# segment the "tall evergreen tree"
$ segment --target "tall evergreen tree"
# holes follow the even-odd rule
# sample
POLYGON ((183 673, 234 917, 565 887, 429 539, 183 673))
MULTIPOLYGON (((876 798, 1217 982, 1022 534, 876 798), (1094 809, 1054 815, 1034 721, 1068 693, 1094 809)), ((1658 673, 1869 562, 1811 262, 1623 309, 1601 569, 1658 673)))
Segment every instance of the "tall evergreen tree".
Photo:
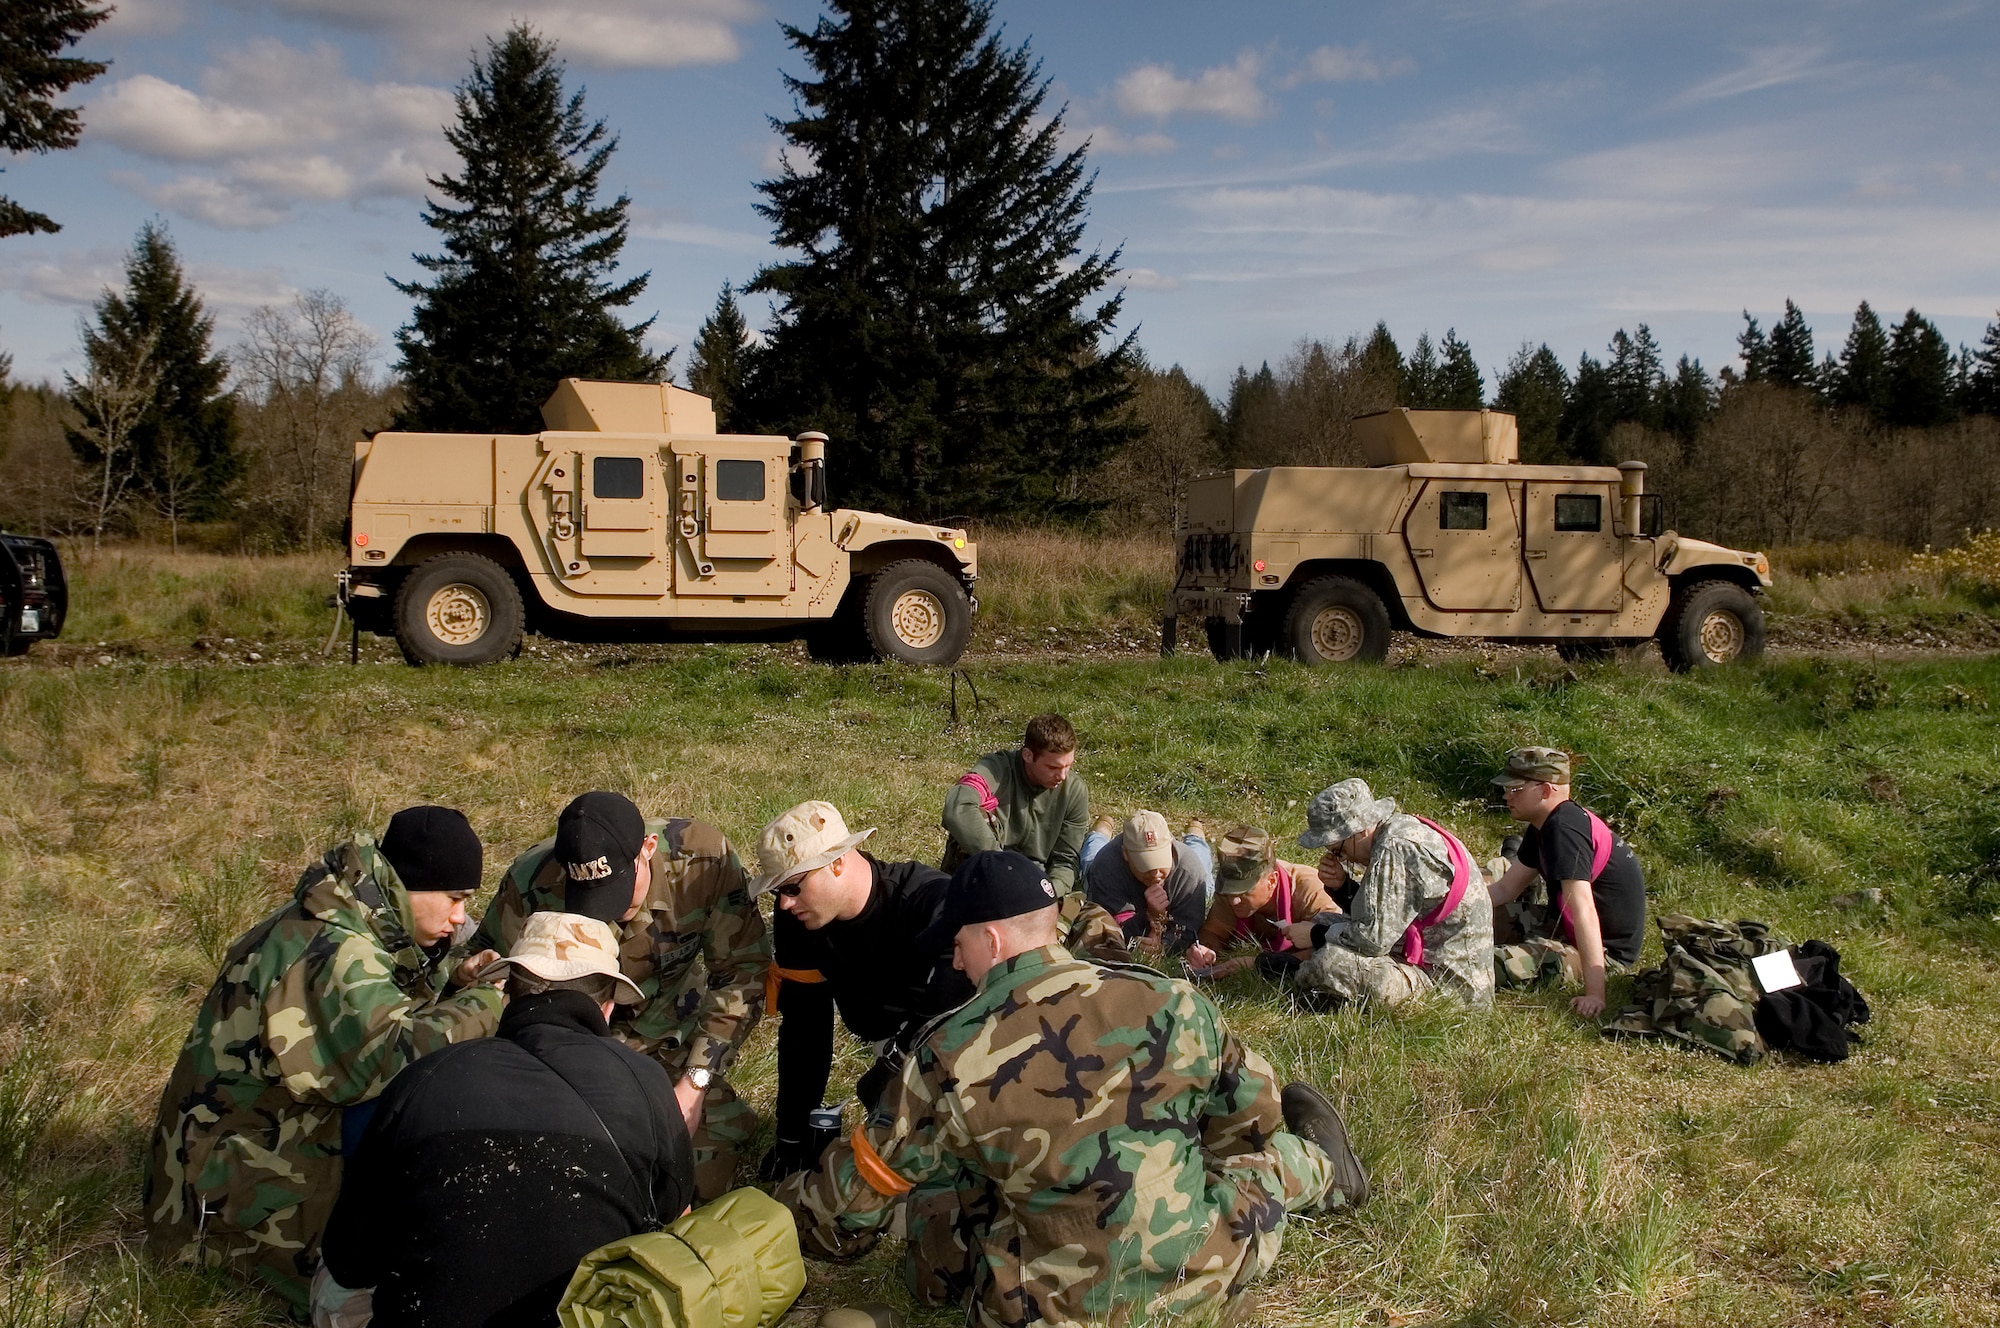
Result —
POLYGON ((725 281, 713 312, 699 329, 689 358, 688 383, 690 389, 710 397, 721 429, 732 432, 740 426, 737 417, 752 348, 749 331, 738 306, 731 284, 725 281))
POLYGON ((749 385, 750 414, 767 428, 822 428, 842 440, 829 458, 842 497, 913 513, 1040 514, 1088 510, 1081 478, 1135 432, 1126 410, 1135 355, 1132 337, 1106 345, 1123 300, 1103 293, 1116 274, 1118 253, 1080 252, 1091 189, 1082 146, 1063 153, 1064 112, 1044 110, 1049 86, 1026 46, 1008 47, 992 28, 992 0, 829 0, 829 11, 811 30, 785 25, 784 34, 810 67, 810 78, 787 78, 795 113, 774 125, 790 144, 778 177, 759 184, 776 243, 800 256, 762 269, 747 289, 777 296, 777 318, 749 385))
POLYGON ((1678 362, 1673 377, 1665 382, 1660 392, 1660 426, 1686 446, 1693 443, 1702 425, 1716 409, 1719 397, 1715 382, 1699 362, 1684 354, 1678 362))
POLYGON ((1972 414, 2000 415, 2000 318, 1986 327, 1980 346, 1971 353, 1971 362, 1965 378, 1965 410, 1972 414))
POLYGON ((1433 394, 1436 406, 1451 409, 1479 409, 1485 405, 1483 377, 1468 345, 1456 337, 1455 327, 1447 331, 1441 347, 1441 358, 1433 394))
MULTIPOLYGON (((126 285, 122 291, 106 290, 94 307, 95 327, 85 329, 85 348, 92 360, 114 365, 143 361, 148 365, 149 400, 128 431, 130 494, 152 503, 167 502, 173 520, 214 518, 226 514, 242 471, 235 400, 225 387, 229 367, 223 355, 210 351, 214 322, 186 276, 165 225, 152 221, 142 225, 125 265, 126 285)), ((94 444, 87 429, 69 431, 71 446, 86 463, 95 464, 94 444)))
POLYGON ((1617 421, 1615 388, 1610 374, 1605 365, 1585 353, 1581 355, 1559 427, 1559 449, 1569 457, 1587 464, 1598 464, 1608 460, 1610 433, 1617 421))
POLYGON ((614 312, 634 302, 650 274, 615 283, 612 279, 627 236, 629 199, 597 203, 600 178, 617 143, 602 121, 587 118, 582 89, 566 97, 555 46, 521 22, 488 46, 456 93, 457 122, 444 132, 463 162, 462 172, 428 181, 443 201, 428 201, 423 220, 442 237, 442 255, 413 257, 434 282, 391 282, 415 301, 411 322, 397 333, 406 402, 398 427, 421 430, 533 432, 540 428, 539 406, 561 377, 651 380, 664 376, 668 356, 654 356, 642 342, 653 320, 625 326, 614 312))
POLYGON ((1629 335, 1621 327, 1608 345, 1609 357, 1606 369, 1610 385, 1613 422, 1634 421, 1650 428, 1659 428, 1661 390, 1664 382, 1661 353, 1649 327, 1641 323, 1635 335, 1629 335))
POLYGON ((1950 347, 1937 327, 1912 307, 1892 333, 1885 355, 1887 385, 1885 422, 1900 427, 1927 427, 1950 420, 1954 415, 1953 366, 1950 347))
MULTIPOLYGON (((9 0, 0 7, 0 153, 42 153, 74 147, 83 127, 77 108, 56 106, 54 99, 74 86, 90 81, 105 71, 106 63, 64 56, 60 53, 108 17, 112 7, 93 8, 84 0, 9 0)), ((61 230, 53 219, 0 196, 0 236, 61 230)))
POLYGON ((1743 365, 1741 381, 1751 383, 1764 381, 1768 375, 1771 357, 1771 347, 1757 320, 1745 310, 1742 315, 1745 325, 1737 340, 1739 355, 1743 365))
POLYGON ((1438 398, 1442 365, 1427 332, 1421 333, 1403 366, 1399 402, 1404 406, 1414 408, 1432 408, 1440 404, 1438 398))
POLYGON ((1570 385, 1568 372, 1546 344, 1533 348, 1524 342, 1501 374, 1496 387, 1495 408, 1516 415, 1521 460, 1530 464, 1547 463, 1562 459, 1557 435, 1570 385))
POLYGON ((1372 379, 1391 384, 1400 384, 1403 361, 1402 354, 1385 321, 1378 321, 1360 352, 1360 366, 1372 379))
POLYGON ((1817 367, 1811 330, 1795 303, 1787 298, 1783 316, 1774 326, 1769 337, 1768 379, 1778 386, 1813 389, 1818 385, 1817 367))
POLYGON ((1256 454, 1261 439, 1258 435, 1267 428, 1275 413, 1279 398, 1279 391, 1276 378, 1267 361, 1253 374, 1240 365, 1231 380, 1221 425, 1223 458, 1233 464, 1256 454))
POLYGON ((1888 339, 1880 320, 1865 299, 1857 309, 1832 379, 1830 398, 1837 407, 1861 410, 1879 419, 1886 414, 1888 394, 1887 354, 1888 339))

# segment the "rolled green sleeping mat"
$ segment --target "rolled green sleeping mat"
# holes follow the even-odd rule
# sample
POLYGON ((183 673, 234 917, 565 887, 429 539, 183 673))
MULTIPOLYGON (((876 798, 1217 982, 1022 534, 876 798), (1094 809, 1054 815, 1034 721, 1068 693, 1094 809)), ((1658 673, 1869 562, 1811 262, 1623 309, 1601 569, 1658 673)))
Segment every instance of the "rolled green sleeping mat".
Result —
POLYGON ((805 1275, 793 1217, 780 1203, 758 1190, 743 1187, 685 1215, 665 1229, 615 1241, 584 1256, 557 1309, 562 1328, 771 1328, 803 1291, 805 1275))

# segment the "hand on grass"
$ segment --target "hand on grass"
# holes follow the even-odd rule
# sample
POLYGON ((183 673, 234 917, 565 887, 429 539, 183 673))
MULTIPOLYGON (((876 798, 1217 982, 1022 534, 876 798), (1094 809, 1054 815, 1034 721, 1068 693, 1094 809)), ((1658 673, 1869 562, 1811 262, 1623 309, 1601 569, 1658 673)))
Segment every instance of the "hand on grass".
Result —
POLYGON ((1574 1013, 1583 1018, 1598 1018, 1605 1010, 1605 999, 1601 996, 1587 994, 1572 998, 1571 1007, 1574 1013))
POLYGON ((1216 953, 1206 946, 1198 942, 1189 948, 1186 955, 1187 961, 1192 967, 1205 969, 1211 967, 1216 961, 1216 953))

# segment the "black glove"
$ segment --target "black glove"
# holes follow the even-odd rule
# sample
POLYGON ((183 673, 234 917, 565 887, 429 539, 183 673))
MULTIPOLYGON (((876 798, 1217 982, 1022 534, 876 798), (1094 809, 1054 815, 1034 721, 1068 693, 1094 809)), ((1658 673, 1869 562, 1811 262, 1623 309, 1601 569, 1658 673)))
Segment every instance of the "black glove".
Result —
POLYGON ((1287 951, 1266 951, 1259 954, 1256 964, 1258 972, 1267 979, 1282 982, 1296 972, 1304 962, 1297 954, 1287 951))
POLYGON ((865 1109, 872 1112, 876 1107, 889 1084, 900 1075, 904 1053, 893 1045, 874 1062, 857 1083, 855 1092, 857 1098, 865 1109))
POLYGON ((817 1171, 825 1149, 839 1137, 839 1130, 808 1128, 804 1139, 778 1138, 759 1163, 758 1178, 764 1182, 773 1183, 799 1171, 817 1171))

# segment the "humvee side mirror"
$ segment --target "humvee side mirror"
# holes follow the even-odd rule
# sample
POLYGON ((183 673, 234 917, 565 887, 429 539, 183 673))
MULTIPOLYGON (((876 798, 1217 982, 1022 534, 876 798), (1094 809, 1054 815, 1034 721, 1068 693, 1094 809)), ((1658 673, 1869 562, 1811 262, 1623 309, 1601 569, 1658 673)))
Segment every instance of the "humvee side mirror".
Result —
POLYGON ((1650 538, 1657 538, 1665 531, 1664 495, 1654 493, 1641 495, 1640 504, 1640 534, 1650 538))

